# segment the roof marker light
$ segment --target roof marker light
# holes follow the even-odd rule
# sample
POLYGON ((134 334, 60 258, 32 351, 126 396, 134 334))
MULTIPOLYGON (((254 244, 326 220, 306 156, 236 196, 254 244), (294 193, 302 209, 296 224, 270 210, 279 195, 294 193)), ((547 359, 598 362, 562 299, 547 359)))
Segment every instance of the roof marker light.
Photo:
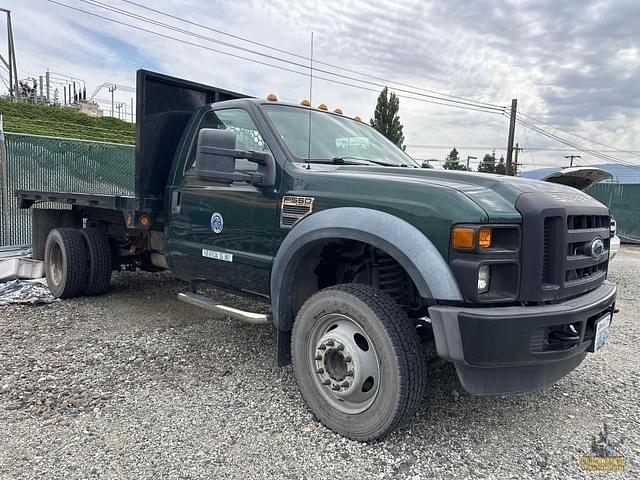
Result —
POLYGON ((343 114, 343 113, 342 109, 338 107, 334 111, 334 113, 341 115, 343 114))
POLYGON ((326 111, 328 111, 328 108, 326 104, 322 103, 319 106, 318 104, 318 109, 326 111))
POLYGON ((302 106, 309 107, 311 106, 311 102, 307 99, 303 99, 300 104, 302 106))
POLYGON ((268 101, 273 102, 277 102, 278 100, 278 96, 274 93, 269 93, 266 98, 267 100, 268 101))

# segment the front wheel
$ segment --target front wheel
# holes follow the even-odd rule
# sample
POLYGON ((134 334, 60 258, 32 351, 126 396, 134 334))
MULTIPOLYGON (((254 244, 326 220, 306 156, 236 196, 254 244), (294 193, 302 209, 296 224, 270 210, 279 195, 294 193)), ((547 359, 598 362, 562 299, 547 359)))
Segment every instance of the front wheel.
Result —
POLYGON ((386 294, 370 286, 357 284, 345 284, 330 287, 316 293, 306 301, 296 317, 292 334, 292 358, 295 375, 305 402, 323 424, 337 433, 356 440, 369 441, 377 439, 404 425, 413 417, 421 402, 425 384, 425 358, 415 326, 396 302, 386 294))

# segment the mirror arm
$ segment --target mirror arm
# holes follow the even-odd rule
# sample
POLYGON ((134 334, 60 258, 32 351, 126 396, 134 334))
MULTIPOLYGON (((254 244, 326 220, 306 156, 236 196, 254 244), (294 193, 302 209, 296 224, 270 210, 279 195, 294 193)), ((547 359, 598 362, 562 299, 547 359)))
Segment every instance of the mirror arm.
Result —
POLYGON ((271 154, 267 152, 246 151, 243 158, 245 158, 248 160, 261 165, 265 165, 271 157, 271 154))
POLYGON ((200 177, 215 181, 224 181, 233 182, 237 181, 250 182, 253 180, 252 175, 240 173, 232 173, 216 171, 200 171, 200 177))

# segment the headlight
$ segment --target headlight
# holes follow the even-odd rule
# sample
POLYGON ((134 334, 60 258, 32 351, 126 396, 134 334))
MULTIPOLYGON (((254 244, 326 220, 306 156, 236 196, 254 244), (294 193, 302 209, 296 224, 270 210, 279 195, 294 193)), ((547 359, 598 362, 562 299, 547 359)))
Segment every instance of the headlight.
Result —
POLYGON ((490 267, 487 265, 481 265, 478 270, 478 274, 477 287, 478 294, 481 294, 487 292, 489 288, 490 278, 490 267))

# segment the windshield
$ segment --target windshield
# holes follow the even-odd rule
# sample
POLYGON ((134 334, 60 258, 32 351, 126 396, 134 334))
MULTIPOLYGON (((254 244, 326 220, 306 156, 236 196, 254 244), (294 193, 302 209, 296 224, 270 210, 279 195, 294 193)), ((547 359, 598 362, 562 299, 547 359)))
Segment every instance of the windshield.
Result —
POLYGON ((417 166, 415 161, 376 130, 365 124, 346 117, 342 117, 306 108, 276 104, 263 106, 264 110, 275 126, 281 137, 297 161, 303 162, 308 158, 312 160, 349 160, 356 161, 363 160, 395 166, 417 166), (311 144, 309 153, 309 117, 311 117, 311 144))

